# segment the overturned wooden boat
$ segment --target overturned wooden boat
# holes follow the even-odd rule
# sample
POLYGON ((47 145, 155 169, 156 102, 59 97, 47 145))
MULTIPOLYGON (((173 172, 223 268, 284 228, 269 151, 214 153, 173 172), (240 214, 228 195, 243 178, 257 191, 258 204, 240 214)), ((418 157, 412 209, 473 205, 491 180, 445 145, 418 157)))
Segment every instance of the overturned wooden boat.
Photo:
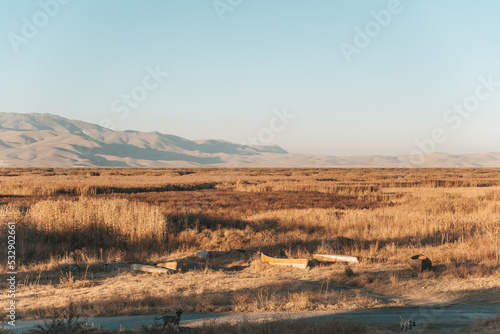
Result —
POLYGON ((139 264, 135 263, 130 265, 130 270, 136 271, 140 271, 154 273, 169 273, 174 271, 173 269, 169 269, 155 266, 139 264))
POLYGON ((313 258, 320 261, 331 262, 344 262, 355 263, 359 263, 359 259, 357 257, 353 256, 340 255, 328 254, 315 254, 314 253, 313 258))
POLYGON ((261 261, 265 263, 268 263, 278 265, 291 266, 299 268, 304 269, 308 266, 310 260, 306 259, 298 259, 282 258, 278 258, 267 255, 265 253, 261 253, 261 261))

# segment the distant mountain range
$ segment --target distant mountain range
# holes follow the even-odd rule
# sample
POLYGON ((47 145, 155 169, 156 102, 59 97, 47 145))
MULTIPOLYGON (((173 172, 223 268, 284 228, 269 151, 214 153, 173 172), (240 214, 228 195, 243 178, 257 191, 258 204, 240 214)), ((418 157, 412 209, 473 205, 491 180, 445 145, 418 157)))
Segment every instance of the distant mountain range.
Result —
POLYGON ((0 166, 7 167, 49 167, 99 166, 108 167, 500 167, 500 153, 485 153, 461 155, 434 153, 426 155, 422 164, 412 166, 408 156, 336 156, 289 153, 277 145, 264 146, 242 145, 221 140, 189 140, 173 135, 164 134, 157 132, 115 131, 93 124, 76 120, 71 120, 51 114, 32 114, 0 113, 0 166))

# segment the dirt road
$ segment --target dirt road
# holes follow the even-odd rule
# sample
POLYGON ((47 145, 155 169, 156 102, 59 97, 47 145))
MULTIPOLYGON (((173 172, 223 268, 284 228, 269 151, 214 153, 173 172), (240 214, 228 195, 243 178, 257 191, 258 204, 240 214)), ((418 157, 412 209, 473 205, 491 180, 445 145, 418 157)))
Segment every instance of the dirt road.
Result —
MULTIPOLYGON (((458 333, 465 327, 480 319, 486 319, 496 317, 500 312, 500 304, 492 305, 454 305, 443 307, 431 307, 433 306, 410 308, 386 308, 351 311, 316 311, 282 312, 237 313, 227 314, 182 314, 181 326, 193 327, 201 326, 204 321, 216 319, 223 322, 234 322, 244 320, 255 321, 285 319, 304 319, 310 321, 322 321, 337 318, 342 318, 346 320, 379 325, 384 325, 395 332, 399 332, 399 316, 395 313, 400 313, 407 318, 415 319, 417 326, 411 333, 458 333)), ((128 316, 93 318, 88 318, 86 322, 109 329, 117 329, 121 327, 127 329, 138 328, 142 325, 151 325, 154 321, 154 314, 145 316, 128 316)), ((11 329, 13 333, 21 333, 34 328, 39 324, 43 324, 43 320, 25 320, 16 322, 16 327, 11 329)))

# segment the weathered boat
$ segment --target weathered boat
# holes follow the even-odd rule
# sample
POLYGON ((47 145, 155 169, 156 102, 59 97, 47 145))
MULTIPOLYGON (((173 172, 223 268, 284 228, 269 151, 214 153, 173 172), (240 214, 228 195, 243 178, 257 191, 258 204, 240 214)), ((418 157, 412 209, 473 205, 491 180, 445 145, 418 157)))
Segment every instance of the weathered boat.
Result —
POLYGON ((261 261, 265 263, 268 263, 278 265, 291 266, 299 268, 304 269, 308 266, 310 260, 306 259, 298 259, 282 258, 278 258, 270 256, 264 253, 261 253, 261 261))

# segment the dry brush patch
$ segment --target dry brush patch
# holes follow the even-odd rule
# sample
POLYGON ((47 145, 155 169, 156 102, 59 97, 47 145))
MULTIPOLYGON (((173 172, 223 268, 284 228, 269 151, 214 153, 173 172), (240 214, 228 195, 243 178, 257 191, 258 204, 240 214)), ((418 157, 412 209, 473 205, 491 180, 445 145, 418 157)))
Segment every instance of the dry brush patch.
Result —
POLYGON ((315 322, 304 320, 278 320, 272 321, 267 321, 259 323, 253 323, 249 321, 244 321, 236 324, 232 323, 227 323, 207 322, 202 328, 201 333, 214 334, 222 333, 226 334, 253 333, 257 334, 262 333, 279 333, 302 334, 328 333, 343 334, 354 334, 358 333, 375 334, 390 333, 390 331, 380 328, 376 326, 357 323, 341 320, 335 320, 315 322))
POLYGON ((0 214, 3 221, 16 221, 21 278, 25 283, 21 290, 26 298, 26 317, 40 317, 67 305, 66 295, 73 295, 86 315, 145 313, 160 310, 165 304, 186 306, 190 303, 198 306, 198 311, 223 311, 293 310, 372 307, 408 301, 451 301, 467 289, 469 296, 483 293, 472 285, 477 284, 489 292, 489 299, 498 296, 498 266, 500 230, 500 171, 495 169, 130 169, 71 169, 0 169, 0 214), (360 257, 362 263, 346 270, 342 265, 320 265, 300 274, 290 269, 267 266, 249 258, 258 251, 291 257, 312 258, 313 252, 338 253, 360 257), (152 284, 172 285, 179 290, 151 289, 132 294, 140 284, 131 273, 100 268, 99 263, 117 261, 159 262, 172 259, 181 261, 182 273, 165 277, 136 276, 152 284), (435 264, 435 271, 418 274, 411 271, 407 264, 409 257, 424 252, 435 264), (207 249, 218 255, 203 264, 192 260, 192 254, 199 249, 207 249), (87 270, 87 276, 69 276, 63 271, 69 263, 77 263, 87 270), (96 304, 80 296, 92 296, 98 293, 108 296, 96 304), (249 259, 230 252, 236 249, 247 252, 249 259), (309 283, 298 284, 294 280, 301 278, 309 283), (346 290, 334 290, 339 286, 348 286, 346 290), (128 282, 129 286, 119 286, 118 282, 128 282), (56 292, 57 299, 47 297, 56 292))
POLYGON ((465 329, 464 333, 469 334, 490 334, 499 333, 500 331, 500 315, 493 319, 483 320, 479 321, 465 329))
POLYGON ((210 269, 211 264, 208 269, 188 271, 184 273, 165 276, 120 271, 109 275, 97 272, 79 273, 71 275, 65 274, 58 277, 43 275, 36 287, 26 286, 19 290, 18 303, 19 316, 23 318, 41 318, 53 316, 73 303, 79 313, 85 316, 101 316, 164 313, 171 313, 180 308, 187 312, 237 312, 328 310, 399 305, 393 302, 388 302, 374 295, 366 295, 359 289, 337 289, 334 280, 342 275, 340 268, 320 272, 270 268, 256 268, 252 266, 244 266, 245 270, 227 271, 223 269, 210 269), (325 275, 329 276, 330 283, 325 275))

